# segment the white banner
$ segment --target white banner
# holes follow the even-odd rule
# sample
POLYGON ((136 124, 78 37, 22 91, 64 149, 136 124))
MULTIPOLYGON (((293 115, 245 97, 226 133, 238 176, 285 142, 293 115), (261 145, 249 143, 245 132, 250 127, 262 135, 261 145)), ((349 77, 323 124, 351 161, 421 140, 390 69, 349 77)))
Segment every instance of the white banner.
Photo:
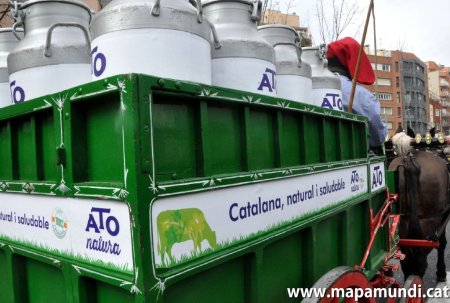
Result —
POLYGON ((133 272, 133 262, 131 230, 129 209, 126 203, 94 200, 12 194, 0 193, 0 242, 2 238, 32 247, 39 250, 54 252, 63 256, 94 264, 98 266, 125 272, 133 272))
POLYGON ((157 267, 169 267, 197 257, 201 254, 207 254, 214 250, 226 248, 236 242, 257 236, 285 224, 339 203, 368 192, 367 165, 339 170, 246 185, 161 199, 154 202, 151 209, 152 231, 155 263, 157 267))

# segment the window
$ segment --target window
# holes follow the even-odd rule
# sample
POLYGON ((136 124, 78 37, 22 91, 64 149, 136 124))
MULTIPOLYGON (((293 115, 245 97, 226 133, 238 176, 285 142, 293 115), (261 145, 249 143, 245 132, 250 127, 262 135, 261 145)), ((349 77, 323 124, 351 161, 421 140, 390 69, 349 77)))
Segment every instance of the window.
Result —
POLYGON ((399 63, 397 60, 395 63, 395 72, 398 72, 399 70, 399 63))
POLYGON ((391 122, 386 122, 386 126, 388 130, 392 130, 393 128, 393 123, 391 122))
POLYGON ((401 108, 399 107, 398 106, 397 111, 398 117, 402 116, 401 115, 401 108))
POLYGON ((379 71, 384 71, 389 72, 391 70, 390 65, 391 64, 380 64, 378 63, 375 67, 375 63, 371 63, 373 69, 379 71))
POLYGON ((407 92, 404 96, 404 102, 408 103, 408 105, 411 101, 411 95, 408 93, 407 92))
POLYGON ((390 86, 391 84, 391 80, 386 78, 378 78, 376 82, 377 85, 384 86, 390 86))
POLYGON ((435 116, 438 117, 440 116, 440 110, 439 109, 435 109, 435 116))
POLYGON ((416 79, 417 86, 421 88, 424 87, 424 83, 425 85, 424 81, 423 81, 420 79, 416 79))
POLYGON ((388 100, 386 101, 392 100, 392 94, 388 93, 377 93, 377 98, 380 100, 388 100))
POLYGON ((392 115, 392 108, 390 107, 381 107, 380 114, 383 115, 392 115))
POLYGON ((403 71, 406 72, 412 72, 413 70, 413 64, 410 62, 403 62, 403 71))
POLYGON ((421 73, 424 73, 424 67, 420 66, 422 65, 416 64, 416 70, 421 73))
POLYGON ((396 87, 398 88, 400 85, 399 77, 396 77, 396 87))
POLYGON ((400 102, 401 97, 400 99, 400 94, 398 91, 397 93, 397 103, 401 103, 400 102))

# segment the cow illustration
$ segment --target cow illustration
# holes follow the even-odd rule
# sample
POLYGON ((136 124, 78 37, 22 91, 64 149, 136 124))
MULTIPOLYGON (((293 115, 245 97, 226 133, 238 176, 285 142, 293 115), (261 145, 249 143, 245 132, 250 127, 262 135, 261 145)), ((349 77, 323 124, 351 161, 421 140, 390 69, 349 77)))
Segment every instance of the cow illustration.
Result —
POLYGON ((196 253, 201 251, 201 244, 203 240, 207 240, 210 246, 214 249, 217 245, 216 240, 216 233, 211 229, 206 220, 202 211, 196 208, 188 208, 184 209, 162 211, 157 217, 157 227, 159 238, 159 243, 158 248, 161 259, 164 263, 166 253, 170 261, 174 261, 172 254, 172 248, 175 243, 179 243, 191 240, 193 241, 194 249, 196 253))

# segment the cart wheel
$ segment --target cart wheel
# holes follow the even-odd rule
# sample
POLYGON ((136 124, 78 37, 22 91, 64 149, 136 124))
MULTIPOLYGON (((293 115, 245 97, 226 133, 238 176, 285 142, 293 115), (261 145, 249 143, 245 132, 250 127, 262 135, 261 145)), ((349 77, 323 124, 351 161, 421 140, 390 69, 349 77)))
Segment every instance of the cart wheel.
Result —
POLYGON ((405 288, 407 293, 409 289, 416 287, 416 288, 419 292, 420 289, 419 297, 409 297, 401 298, 398 303, 424 303, 424 299, 422 295, 422 290, 423 282, 421 278, 417 276, 411 275, 405 280, 404 287, 405 288))
MULTIPOLYGON (((312 297, 303 299, 301 303, 354 303, 356 302, 355 298, 337 297, 331 297, 331 289, 341 289, 345 295, 352 288, 354 293, 358 288, 362 293, 367 289, 373 289, 368 279, 362 272, 349 267, 343 267, 338 267, 330 271, 323 276, 314 284, 313 289, 321 290, 322 289, 327 289, 324 297, 312 297)), ((375 303, 375 298, 359 298, 357 302, 360 303, 375 303)))

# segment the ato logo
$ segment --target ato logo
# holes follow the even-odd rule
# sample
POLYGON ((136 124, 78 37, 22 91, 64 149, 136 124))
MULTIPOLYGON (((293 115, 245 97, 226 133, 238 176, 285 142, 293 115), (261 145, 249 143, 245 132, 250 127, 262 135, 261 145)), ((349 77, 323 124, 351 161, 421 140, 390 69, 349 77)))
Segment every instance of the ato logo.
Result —
POLYGON ((116 217, 112 215, 108 215, 112 210, 108 208, 100 208, 92 207, 91 212, 88 219, 87 225, 85 231, 88 232, 93 229, 95 233, 101 233, 105 228, 109 235, 114 237, 118 235, 120 231, 120 226, 119 222, 116 217))
POLYGON ((68 227, 68 223, 64 213, 60 208, 56 208, 53 212, 51 217, 52 229, 54 233, 57 237, 61 239, 64 238, 67 232, 68 227))
POLYGON ((359 182, 359 176, 356 170, 354 170, 352 171, 351 180, 351 184, 355 184, 355 183, 359 182))
POLYGON ((351 174, 351 192, 355 192, 359 191, 364 188, 364 179, 358 174, 357 170, 353 170, 351 174))
POLYGON ((93 48, 91 52, 92 62, 92 73, 97 77, 101 76, 104 72, 106 68, 107 63, 106 58, 104 54, 100 52, 98 52, 98 46, 94 48, 93 48))
POLYGON ((16 81, 12 81, 10 84, 11 93, 12 101, 16 104, 20 103, 24 101, 25 101, 25 92, 23 88, 19 86, 16 86, 16 81))
POLYGON ((260 83, 258 89, 259 91, 263 91, 265 87, 266 88, 272 93, 275 88, 275 80, 276 72, 268 68, 266 68, 265 73, 264 72, 260 83))
POLYGON ((339 94, 331 93, 327 93, 324 98, 323 98, 321 107, 323 107, 331 109, 336 109, 343 110, 343 103, 341 98, 339 98, 339 94))
POLYGON ((372 173, 372 189, 380 187, 383 185, 383 179, 384 181, 382 169, 381 171, 379 164, 378 166, 375 166, 372 173))

